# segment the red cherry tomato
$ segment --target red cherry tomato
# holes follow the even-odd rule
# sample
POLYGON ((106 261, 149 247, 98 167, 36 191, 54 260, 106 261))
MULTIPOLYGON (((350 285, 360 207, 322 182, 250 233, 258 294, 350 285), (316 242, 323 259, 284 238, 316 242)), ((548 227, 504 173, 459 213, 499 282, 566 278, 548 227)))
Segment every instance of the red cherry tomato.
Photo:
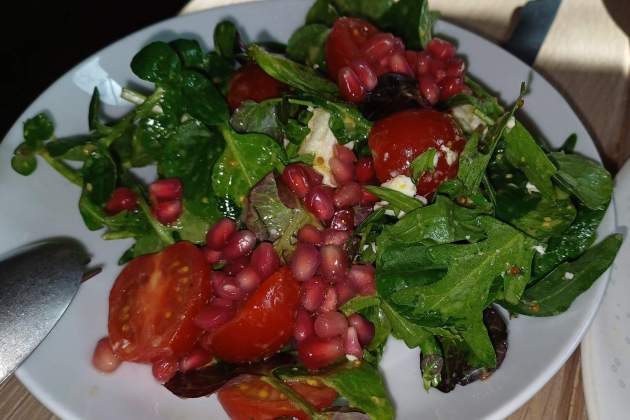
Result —
POLYGON ((139 362, 151 362, 161 359, 178 358, 184 355, 192 349, 202 332, 194 323, 193 319, 209 298, 212 292, 209 269, 202 251, 188 242, 178 242, 159 253, 139 257, 131 261, 118 276, 109 296, 109 316, 108 327, 110 340, 115 354, 120 360, 139 362))
POLYGON ((256 64, 250 63, 242 67, 235 73, 230 81, 227 97, 228 104, 232 110, 236 109, 244 100, 252 100, 258 102, 271 98, 278 97, 285 88, 283 84, 273 78, 266 73, 256 64))
POLYGON ((361 48, 371 37, 379 32, 377 28, 368 22, 364 20, 356 18, 343 17, 337 19, 334 23, 333 28, 328 38, 325 49, 326 61, 330 77, 336 81, 340 69, 350 65, 353 59, 357 57, 361 48))
MULTIPOLYGON (((229 417, 233 420, 272 420, 280 418, 296 418, 302 420, 310 419, 305 413, 290 402, 285 395, 257 377, 251 376, 242 376, 221 388, 218 393, 218 398, 229 417)), ((288 385, 318 410, 329 407, 337 397, 336 391, 320 383, 312 385, 299 382, 289 382, 288 385)))
POLYGON ((256 291, 244 304, 234 318, 221 326, 209 337, 209 343, 212 353, 219 358, 229 362, 239 363, 257 360, 272 355, 282 348, 291 339, 299 300, 299 284, 293 277, 290 270, 285 266, 278 270, 263 282, 256 291))
POLYGON ((369 135, 368 143, 373 155, 375 168, 378 179, 382 183, 398 175, 404 175, 409 176, 409 165, 415 158, 429 148, 435 148, 440 155, 434 171, 425 173, 420 179, 417 186, 418 194, 426 196, 435 192, 440 184, 446 180, 456 177, 459 163, 459 157, 465 145, 465 140, 450 115, 435 110, 409 110, 396 113, 376 122, 369 135))

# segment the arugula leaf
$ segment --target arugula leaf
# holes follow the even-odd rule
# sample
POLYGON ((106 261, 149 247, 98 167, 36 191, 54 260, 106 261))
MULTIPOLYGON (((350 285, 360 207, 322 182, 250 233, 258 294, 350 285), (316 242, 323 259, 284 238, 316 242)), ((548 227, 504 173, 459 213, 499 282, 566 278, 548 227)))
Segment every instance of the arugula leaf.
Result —
POLYGON ((84 188, 85 192, 91 201, 97 204, 101 205, 107 202, 111 196, 116 186, 117 172, 116 166, 110 154, 102 148, 93 151, 84 164, 81 171, 84 182, 84 188))
POLYGON ((424 49, 432 37, 432 31, 434 20, 434 16, 430 13, 427 0, 399 0, 401 1, 391 3, 393 4, 382 17, 381 23, 386 28, 392 31, 404 39, 406 47, 412 49, 424 49))
POLYGON ((423 203, 415 198, 406 195, 398 191, 384 187, 372 186, 365 185, 364 189, 375 195, 380 199, 386 201, 394 207, 407 213, 423 206, 423 203))
POLYGON ((182 67, 181 62, 176 52, 165 42, 158 41, 147 45, 138 52, 133 58, 131 62, 131 70, 140 78, 158 84, 165 84, 171 82, 178 82, 180 78, 182 67))
POLYGON ((372 306, 376 306, 380 304, 380 299, 376 296, 371 295, 369 296, 357 296, 345 303, 340 307, 340 311, 345 315, 348 316, 354 313, 360 312, 364 309, 372 306))
POLYGON ((268 74, 275 79, 303 92, 315 95, 330 98, 335 98, 338 94, 338 89, 336 84, 320 75, 310 67, 298 63, 280 55, 269 52, 259 45, 251 44, 247 50, 249 57, 253 60, 268 74))
POLYGON ((330 27, 332 26, 335 20, 339 15, 335 7, 331 4, 331 0, 316 0, 307 13, 306 18, 306 24, 323 24, 330 27))
POLYGON ((558 164, 558 171, 556 175, 556 180, 571 193, 575 195, 586 207, 593 209, 605 209, 610 201, 612 195, 613 183, 610 173, 601 165, 591 160, 576 154, 566 154, 562 152, 555 152, 550 154, 551 158, 558 164))
POLYGON ((225 141, 225 150, 214 166, 212 172, 213 188, 217 196, 230 198, 234 203, 240 207, 244 205, 246 197, 251 188, 273 169, 282 166, 282 161, 286 160, 283 150, 276 141, 266 135, 258 134, 239 134, 229 127, 223 126, 220 129, 225 141))
POLYGON ((624 238, 617 233, 609 236, 585 252, 578 258, 571 262, 565 262, 557 267, 533 286, 527 289, 522 298, 517 304, 500 303, 513 313, 539 317, 556 315, 567 310, 573 302, 580 294, 589 289, 592 285, 612 264, 624 238))
POLYGON ((308 24, 296 30, 288 41, 286 55, 291 59, 317 69, 325 70, 325 47, 328 36, 331 30, 327 26, 320 24, 308 24))
POLYGON ((416 157, 411 163, 409 167, 411 173, 411 177, 415 184, 418 180, 426 171, 431 171, 435 168, 434 160, 437 152, 435 148, 430 147, 421 154, 416 157))
POLYGON ((391 333, 394 337, 403 341, 410 348, 414 348, 420 346, 421 343, 433 337, 433 336, 428 330, 423 327, 413 323, 402 316, 391 306, 386 302, 382 302, 381 307, 384 313, 387 317, 391 325, 392 330, 391 333))
POLYGON ((230 21, 225 20, 220 22, 215 26, 214 35, 214 46, 216 51, 223 57, 229 60, 233 60, 235 57, 235 50, 237 50, 239 41, 239 34, 234 23, 230 21))

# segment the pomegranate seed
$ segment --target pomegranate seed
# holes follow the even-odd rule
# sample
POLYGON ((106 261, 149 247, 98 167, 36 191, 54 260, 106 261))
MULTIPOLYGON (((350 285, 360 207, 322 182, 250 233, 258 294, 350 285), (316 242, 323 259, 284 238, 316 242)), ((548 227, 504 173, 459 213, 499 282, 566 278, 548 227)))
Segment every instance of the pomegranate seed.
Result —
POLYGON ((314 324, 314 330, 318 337, 324 339, 342 335, 348 329, 348 322, 345 316, 339 312, 335 311, 331 311, 329 312, 325 312, 316 317, 314 324))
POLYGON ((427 45, 427 49, 430 54, 436 59, 445 61, 451 58, 455 55, 455 46, 449 42, 440 38, 433 38, 427 45))
POLYGON ((281 261, 272 244, 268 242, 261 242, 251 255, 251 266, 255 268, 262 280, 264 280, 276 271, 277 271, 281 264, 281 261))
POLYGON ((245 267, 249 266, 251 261, 249 257, 245 256, 243 257, 237 258, 228 262, 223 268, 223 272, 229 276, 234 276, 244 269, 245 267))
POLYGON ((355 166, 355 177, 357 182, 362 183, 368 183, 372 182, 375 178, 374 163, 372 157, 361 157, 355 166))
POLYGON ((366 61, 362 59, 356 59, 350 64, 350 68, 354 71, 364 88, 368 91, 370 91, 374 89, 378 83, 377 76, 366 61))
POLYGON ((446 66, 444 62, 437 60, 433 59, 435 60, 431 60, 429 67, 430 67, 430 73, 435 79, 438 82, 446 77, 446 66))
POLYGON ((430 65, 432 60, 430 55, 424 51, 419 53, 418 54, 417 59, 417 63, 415 68, 416 72, 416 76, 419 78, 428 75, 430 71, 430 65))
POLYGON ((346 254, 340 246, 332 245, 325 245, 320 249, 321 257, 321 265, 320 270, 326 279, 333 281, 341 279, 345 275, 348 268, 348 260, 346 254))
POLYGON ((283 182, 288 186, 291 191, 301 198, 304 198, 310 190, 311 186, 309 175, 304 168, 304 165, 298 164, 290 164, 285 167, 281 177, 283 182))
POLYGON ((335 287, 328 287, 324 294, 324 298, 321 305, 318 309, 320 313, 333 311, 337 310, 338 306, 338 298, 335 287))
POLYGON ((309 244, 317 246, 321 246, 323 242, 323 237, 322 232, 311 224, 305 224, 298 232, 297 237, 299 241, 309 244))
POLYGON ((200 347, 196 347, 179 361, 179 371, 186 372, 195 369, 199 368, 209 363, 212 359, 212 355, 206 350, 200 347))
POLYGON ((206 246, 202 248, 204 254, 207 262, 209 263, 207 264, 215 264, 221 261, 223 256, 221 251, 213 250, 206 246))
POLYGON ((225 307, 213 303, 201 309, 194 319, 195 325, 206 331, 212 331, 229 321, 234 316, 235 312, 233 306, 225 307))
POLYGON ((338 337, 325 340, 320 339, 315 336, 313 336, 300 343, 298 347, 298 354, 300 359, 306 368, 311 369, 318 369, 332 364, 345 355, 344 346, 344 340, 338 337))
POLYGON ((357 206, 353 208, 354 216, 354 222, 355 226, 358 226, 365 221, 368 216, 373 212, 373 208, 369 206, 357 206))
POLYGON ((458 57, 454 57, 446 63, 446 70, 447 76, 456 77, 460 77, 464 75, 465 69, 465 64, 464 60, 458 57))
POLYGON ((440 93, 440 99, 444 101, 452 96, 462 92, 464 85, 463 79, 460 77, 447 77, 439 83, 440 93))
POLYGON ((343 246, 350 238, 352 232, 346 231, 342 231, 328 228, 323 231, 323 245, 332 245, 343 246))
POLYGON ((226 244, 223 252, 226 259, 230 260, 247 255, 252 252, 256 244, 256 237, 254 233, 248 230, 243 230, 238 232, 237 232, 231 236, 226 244))
POLYGON ((210 228, 206 235, 206 243, 209 248, 216 250, 222 250, 231 236, 236 232, 237 226, 234 220, 227 218, 222 218, 210 228))
POLYGON ((154 209, 155 216, 160 223, 165 225, 170 224, 176 221, 180 216, 183 210, 181 200, 175 200, 171 201, 158 202, 155 206, 154 209))
POLYGON ((349 316, 348 319, 349 325, 355 329, 357 333, 360 342, 362 346, 367 346, 372 340, 374 336, 375 332, 375 328, 373 324, 369 321, 365 319, 362 315, 356 313, 349 316))
POLYGON ((410 50, 407 50, 403 53, 405 53, 405 57, 408 63, 411 67, 412 69, 416 69, 418 62, 418 52, 410 50))
POLYGON ((404 54, 401 52, 393 54, 389 57, 389 67, 391 72, 396 73, 408 75, 414 75, 413 71, 406 59, 404 54))
POLYGON ((335 212, 335 213, 331 221, 330 226, 331 229, 341 231, 345 231, 352 230, 354 226, 354 213, 349 210, 339 210, 335 212))
POLYGON ((234 278, 217 271, 212 272, 212 283, 214 291, 216 295, 222 298, 232 300, 239 300, 245 297, 245 291, 240 288, 234 278))
POLYGON ((362 205, 371 205, 381 200, 375 195, 366 190, 362 190, 362 195, 360 203, 362 205))
POLYGON ((378 62, 373 64, 374 68, 373 68, 377 75, 379 77, 386 73, 390 72, 389 61, 389 56, 384 56, 386 57, 381 58, 378 62))
POLYGON ((181 181, 177 178, 169 178, 156 181, 149 186, 149 192, 152 200, 157 201, 165 201, 180 200, 182 197, 182 191, 183 189, 181 181))
POLYGON ((262 280, 261 276, 258 272, 254 267, 250 266, 245 268, 236 275, 235 279, 237 284, 239 288, 246 292, 250 292, 254 290, 258 287, 262 280))
POLYGON ((313 245, 305 243, 299 243, 291 258, 291 271, 294 277, 299 281, 306 281, 312 278, 316 273, 321 261, 320 254, 316 248, 313 245))
POLYGON ((323 280, 317 277, 315 277, 310 280, 302 284, 301 295, 301 303, 304 308, 309 311, 312 312, 316 311, 321 305, 323 303, 325 294, 327 287, 323 280))
POLYGON ((355 296, 355 292, 351 285, 347 280, 336 282, 335 287, 338 299, 338 303, 340 306, 344 304, 355 296))
POLYGON ((158 382, 163 383, 167 382, 177 373, 178 365, 177 361, 171 358, 167 358, 163 359, 160 359, 152 363, 152 372, 154 377, 158 382))
POLYGON ((371 37, 364 45, 361 51, 361 56, 365 57, 368 61, 375 62, 386 56, 399 47, 393 35, 389 33, 378 33, 371 37))
POLYGON ((305 207, 319 219, 325 221, 330 220, 333 216, 335 211, 332 190, 325 186, 321 185, 315 187, 310 190, 305 199, 305 207))
POLYGON ((340 159, 336 157, 332 157, 329 161, 330 168, 332 173, 335 180, 339 185, 343 185, 352 181, 354 176, 354 165, 350 162, 345 162, 340 159))
POLYGON ((104 337, 98 341, 93 354, 92 361, 92 365, 99 371, 105 373, 110 373, 115 371, 120 366, 122 362, 114 353, 110 341, 108 337, 104 337))
POLYGON ((363 357, 363 350, 359 341, 356 329, 352 326, 347 328, 346 332, 344 345, 346 354, 354 356, 360 359, 364 358, 363 357))
POLYGON ((107 214, 112 215, 116 214, 125 210, 131 211, 137 208, 137 197, 136 193, 132 190, 128 188, 121 187, 115 189, 110 198, 107 202, 105 206, 105 210, 107 214))
MULTIPOLYGON (((333 197, 334 203, 336 207, 341 209, 345 208, 349 208, 356 205, 360 203, 362 194, 362 190, 359 184, 355 182, 350 182, 336 189, 333 197)), ((358 164, 355 168, 355 173, 357 172, 358 164)))
POLYGON ((425 76, 420 80, 419 89, 422 96, 431 104, 435 104, 438 102, 440 94, 440 89, 434 79, 430 76, 425 76))
POLYGON ((318 172, 310 166, 304 164, 300 164, 303 169, 307 175, 311 187, 319 185, 321 185, 323 181, 323 175, 318 172))
POLYGON ((334 148, 334 155, 343 162, 352 163, 356 162, 357 160, 356 156, 352 150, 342 145, 338 144, 336 144, 334 148))
POLYGON ((313 336, 314 334, 313 320, 312 320, 310 315, 307 311, 300 309, 297 313, 294 328, 294 336, 295 340, 299 343, 313 336))
POLYGON ((369 265, 353 265, 348 274, 349 281, 357 292, 361 295, 373 295, 376 293, 375 274, 373 266, 369 265))
POLYGON ((395 51, 404 52, 405 50, 405 45, 401 37, 394 37, 394 49, 395 51))
POLYGON ((344 67, 339 70, 338 79, 339 88, 341 96, 346 100, 352 103, 359 103, 365 98, 365 89, 358 76, 350 67, 344 67))
POLYGON ((234 301, 232 300, 215 296, 210 300, 210 305, 225 308, 230 308, 234 307, 234 301))

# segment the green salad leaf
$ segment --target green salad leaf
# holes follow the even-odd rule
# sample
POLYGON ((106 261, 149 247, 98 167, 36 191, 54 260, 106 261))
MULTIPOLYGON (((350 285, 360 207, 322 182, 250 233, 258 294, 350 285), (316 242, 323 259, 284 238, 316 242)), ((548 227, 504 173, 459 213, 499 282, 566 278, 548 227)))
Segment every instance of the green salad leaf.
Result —
POLYGON ((610 173, 603 167, 599 164, 591 160, 576 154, 568 154, 561 152, 555 152, 550 154, 551 158, 558 164, 558 170, 556 177, 560 184, 579 199, 585 206, 591 209, 605 209, 609 203, 613 188, 613 182, 610 173))
POLYGON ((332 26, 336 18, 340 16, 337 10, 330 0, 316 0, 307 13, 306 18, 306 24, 321 24, 325 25, 329 27, 332 26))
POLYGON ((396 2, 391 2, 392 6, 384 13, 380 22, 386 28, 403 38, 406 47, 415 50, 424 49, 428 43, 432 38, 432 30, 435 17, 429 10, 427 0, 400 0, 396 2))
POLYGON ((226 59, 231 60, 235 58, 235 52, 238 47, 239 37, 238 31, 234 23, 230 21, 224 20, 217 24, 214 31, 214 46, 217 53, 226 59))
POLYGON ((409 169, 411 173, 411 177, 415 184, 418 180, 425 172, 433 170, 435 166, 434 162, 435 158, 437 152, 435 148, 431 147, 422 153, 415 158, 410 164, 409 169))
POLYGON ((287 44, 287 57, 293 60, 317 69, 325 70, 325 46, 331 29, 325 25, 316 23, 303 26, 293 33, 287 44))

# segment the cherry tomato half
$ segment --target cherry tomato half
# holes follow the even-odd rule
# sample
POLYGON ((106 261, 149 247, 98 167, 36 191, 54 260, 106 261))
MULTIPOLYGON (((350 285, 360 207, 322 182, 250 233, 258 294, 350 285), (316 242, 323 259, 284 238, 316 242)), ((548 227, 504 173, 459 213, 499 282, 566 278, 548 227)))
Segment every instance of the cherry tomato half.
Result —
MULTIPOLYGON (((220 389, 218 393, 218 398, 224 409, 232 420, 271 420, 279 418, 297 418, 301 420, 306 420, 310 419, 304 412, 292 404, 285 395, 257 377, 253 376, 242 376, 220 389)), ((300 382, 289 382, 289 386, 317 409, 321 410, 332 405, 337 396, 336 391, 318 382, 314 382, 312 385, 300 382)))
POLYGON ((263 282, 256 291, 244 304, 234 318, 218 328, 209 338, 209 345, 212 353, 219 358, 229 362, 239 363, 257 360, 272 355, 282 348, 292 337, 294 322, 299 299, 299 284, 293 277, 290 270, 285 266, 278 270, 263 282))
POLYGON ((201 330, 193 324, 193 319, 212 294, 210 271, 201 250, 188 242, 179 242, 158 253, 139 257, 134 259, 122 270, 110 292, 108 329, 113 351, 121 360, 139 362, 150 362, 160 359, 179 358, 191 350, 201 334, 201 330))
POLYGON ((360 50, 371 37, 380 31, 377 28, 368 22, 364 20, 356 18, 343 17, 335 20, 332 30, 327 40, 325 48, 326 62, 330 77, 336 81, 338 73, 341 68, 349 65, 359 54, 360 50))
POLYGON ((459 165, 459 156, 465 145, 464 138, 450 115, 433 110, 418 109, 404 111, 396 113, 376 122, 369 135, 368 143, 374 158, 374 165, 378 179, 382 183, 398 175, 404 175, 409 176, 409 166, 414 159, 429 148, 435 148, 439 156, 434 172, 427 172, 418 180, 417 191, 419 195, 427 196, 435 192, 440 184, 446 180, 456 177, 459 165))
POLYGON ((249 63, 240 68, 233 76, 230 81, 227 97, 228 104, 232 110, 236 109, 244 100, 251 100, 260 102, 266 99, 278 97, 285 88, 285 85, 276 80, 263 71, 259 66, 253 63, 249 63))

